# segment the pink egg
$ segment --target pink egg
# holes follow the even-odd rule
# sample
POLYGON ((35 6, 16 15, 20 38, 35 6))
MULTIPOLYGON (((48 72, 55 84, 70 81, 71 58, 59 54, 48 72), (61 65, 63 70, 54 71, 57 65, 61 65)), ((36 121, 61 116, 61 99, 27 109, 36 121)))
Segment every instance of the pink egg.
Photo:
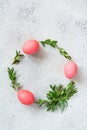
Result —
POLYGON ((23 52, 27 54, 33 54, 37 53, 40 47, 39 44, 39 42, 35 40, 29 40, 25 42, 23 46, 23 52))
POLYGON ((19 100, 22 104, 29 105, 33 104, 35 100, 33 93, 27 90, 20 90, 17 92, 17 96, 19 100))
POLYGON ((78 68, 75 62, 71 61, 67 63, 64 68, 64 72, 66 77, 70 79, 74 78, 77 73, 78 69, 78 68))

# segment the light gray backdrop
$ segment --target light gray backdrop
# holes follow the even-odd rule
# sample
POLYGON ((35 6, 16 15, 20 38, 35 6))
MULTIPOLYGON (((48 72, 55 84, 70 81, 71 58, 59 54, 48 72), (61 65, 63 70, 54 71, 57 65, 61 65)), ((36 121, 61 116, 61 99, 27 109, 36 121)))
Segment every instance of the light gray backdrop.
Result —
MULTIPOLYGON (((87 130, 87 0, 0 0, 0 130, 87 130), (15 91, 10 87, 10 82, 7 73, 7 67, 11 67, 11 63, 13 58, 15 54, 15 50, 21 50, 23 44, 26 40, 31 39, 43 40, 47 38, 48 38, 60 41, 58 44, 67 50, 73 58, 73 60, 79 65, 79 70, 78 74, 74 80, 76 82, 76 86, 78 90, 78 94, 75 95, 69 102, 68 108, 62 113, 59 111, 51 112, 47 112, 45 108, 40 109, 35 105, 28 107, 21 104, 18 102, 15 91)), ((64 66, 67 61, 65 58, 59 55, 58 51, 49 47, 43 48, 42 45, 40 50, 37 55, 31 56, 25 56, 25 58, 18 66, 14 66, 17 71, 18 79, 24 88, 31 90, 35 95, 36 98, 45 98, 45 94, 49 89, 49 84, 57 84, 61 83, 65 85, 70 81, 64 76, 63 69, 64 66)))

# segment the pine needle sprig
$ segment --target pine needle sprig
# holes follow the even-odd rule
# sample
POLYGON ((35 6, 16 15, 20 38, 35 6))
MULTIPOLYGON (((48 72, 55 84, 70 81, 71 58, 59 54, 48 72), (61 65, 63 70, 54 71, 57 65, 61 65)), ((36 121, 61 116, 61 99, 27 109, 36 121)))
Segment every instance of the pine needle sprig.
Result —
POLYGON ((59 41, 48 39, 44 40, 46 41, 40 41, 40 42, 45 48, 46 45, 50 45, 52 47, 58 49, 59 53, 65 57, 66 59, 71 60, 72 59, 70 55, 65 51, 66 50, 62 48, 57 45, 57 42, 59 41))
POLYGON ((60 84, 58 86, 56 85, 50 85, 51 90, 47 93, 47 99, 46 100, 40 99, 39 98, 37 102, 36 102, 39 106, 40 108, 43 104, 44 105, 47 107, 47 111, 54 111, 60 108, 62 112, 63 112, 68 105, 68 101, 76 92, 77 94, 77 88, 76 90, 74 81, 70 81, 70 83, 65 87, 67 88, 62 87, 64 86, 60 84))

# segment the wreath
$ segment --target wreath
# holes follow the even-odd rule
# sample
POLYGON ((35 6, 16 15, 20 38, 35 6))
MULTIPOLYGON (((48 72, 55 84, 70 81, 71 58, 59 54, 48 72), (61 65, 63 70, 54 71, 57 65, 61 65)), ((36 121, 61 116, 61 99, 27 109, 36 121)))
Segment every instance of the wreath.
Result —
POLYGON ((62 84, 56 85, 50 85, 50 90, 46 93, 47 99, 35 99, 35 98, 34 94, 30 91, 28 90, 22 89, 21 84, 17 82, 17 75, 15 70, 14 67, 8 67, 8 75, 11 82, 11 87, 15 90, 17 91, 17 96, 20 102, 25 105, 33 105, 31 104, 36 103, 40 107, 42 106, 47 107, 47 111, 54 111, 58 109, 61 109, 62 113, 68 105, 68 101, 76 92, 77 94, 77 90, 75 86, 75 82, 72 80, 76 75, 78 70, 78 66, 77 65, 74 61, 73 62, 71 57, 63 48, 59 47, 56 40, 47 39, 43 41, 31 40, 29 40, 24 43, 23 48, 22 47, 23 54, 19 51, 16 50, 16 54, 13 60, 12 65, 15 64, 19 64, 22 58, 24 58, 24 55, 25 54, 30 55, 36 54, 39 50, 40 48, 40 44, 41 44, 45 47, 47 45, 48 45, 58 50, 61 55, 65 57, 65 58, 69 60, 65 65, 64 69, 64 73, 67 78, 70 79, 71 79, 67 86, 65 88, 62 84))

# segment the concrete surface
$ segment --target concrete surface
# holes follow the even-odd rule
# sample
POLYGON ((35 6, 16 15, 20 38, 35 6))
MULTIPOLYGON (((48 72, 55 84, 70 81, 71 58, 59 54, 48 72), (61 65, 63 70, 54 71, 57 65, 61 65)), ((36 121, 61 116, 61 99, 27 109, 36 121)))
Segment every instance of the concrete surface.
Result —
MULTIPOLYGON (((87 0, 0 0, 0 130, 87 130, 87 0), (59 111, 51 112, 47 112, 45 108, 39 109, 37 105, 33 105, 29 107, 27 107, 19 103, 17 99, 15 91, 10 87, 10 82, 7 73, 7 67, 10 67, 13 58, 15 54, 15 49, 20 50, 24 42, 29 39, 43 40, 47 38, 55 39, 59 41, 59 45, 66 49, 77 63, 79 67, 79 71, 78 74, 74 80, 76 82, 76 86, 78 90, 78 94, 75 95, 69 102, 68 108, 62 113, 59 111)), ((21 84, 22 84, 23 88, 31 90, 35 95, 36 98, 45 98, 45 94, 49 89, 49 84, 57 84, 61 83, 65 85, 70 81, 64 77, 63 68, 67 60, 59 55, 58 51, 49 47, 43 48, 42 45, 40 50, 37 55, 31 56, 25 56, 25 58, 18 66, 14 66, 17 71, 18 79, 21 84)))

